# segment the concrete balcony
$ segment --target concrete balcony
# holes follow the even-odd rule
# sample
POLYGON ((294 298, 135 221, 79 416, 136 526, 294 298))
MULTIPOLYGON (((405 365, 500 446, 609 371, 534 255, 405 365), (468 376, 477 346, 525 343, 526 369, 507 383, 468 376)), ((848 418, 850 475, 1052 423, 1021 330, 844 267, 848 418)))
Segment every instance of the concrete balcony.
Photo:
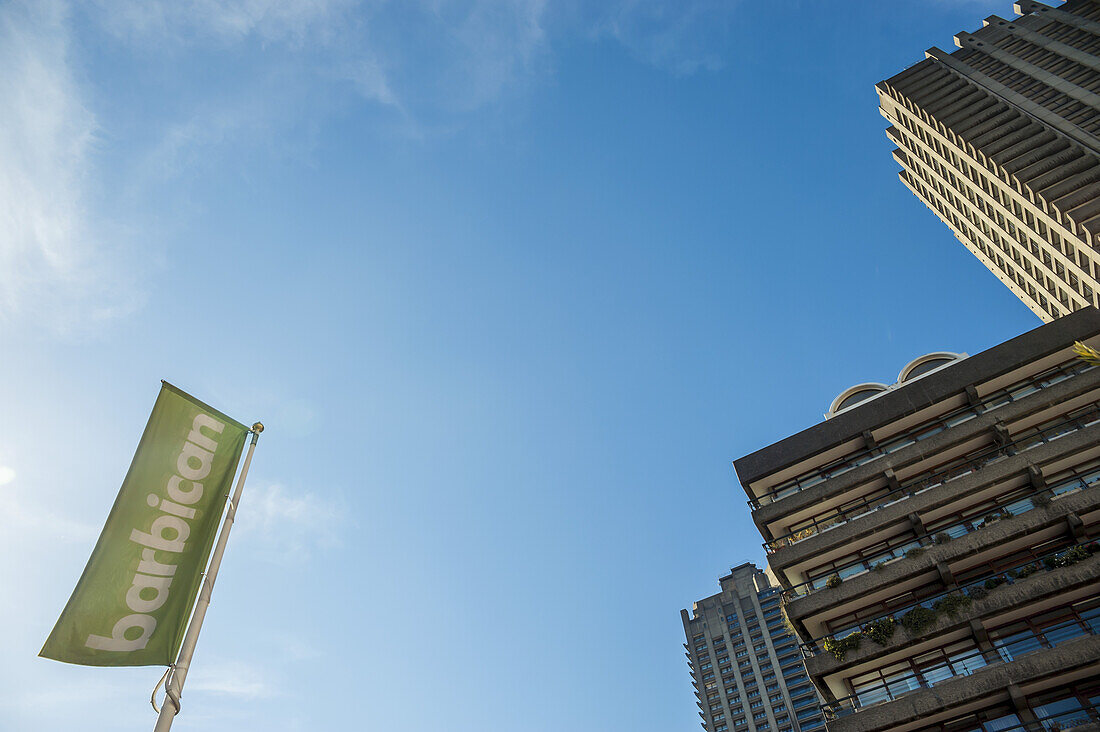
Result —
MULTIPOLYGON (((855 547, 877 540, 883 529, 907 521, 910 514, 926 516, 939 510, 943 511, 968 496, 980 493, 993 485, 1025 476, 1029 466, 1046 464, 1062 460, 1100 445, 1100 424, 1095 424, 1011 456, 1006 457, 946 483, 880 508, 870 513, 820 533, 791 546, 785 547, 770 555, 769 564, 776 570, 788 569, 812 560, 818 562, 827 559, 830 552, 836 557, 852 551, 855 547)), ((807 597, 795 599, 788 606, 788 613, 796 611, 800 617, 805 614, 799 607, 812 607, 822 602, 821 596, 845 596, 848 582, 838 588, 820 590, 807 597)), ((849 581, 870 590, 868 578, 862 575, 849 581)))
MULTIPOLYGON (((885 484, 884 471, 900 466, 907 466, 932 457, 941 456, 952 447, 991 434, 997 422, 1009 423, 1100 388, 1100 369, 1094 369, 1043 389, 999 408, 988 411, 968 421, 853 469, 837 477, 754 510, 751 516, 765 537, 773 536, 767 526, 777 521, 809 511, 818 512, 833 499, 851 500, 845 494, 859 486, 877 481, 885 484)), ((786 547, 776 552, 769 561, 773 567, 777 566, 774 557, 796 547, 786 547)))
POLYGON ((958 713, 959 709, 975 706, 1002 695, 1009 685, 1021 685, 1041 679, 1055 680, 1058 685, 1100 672, 1100 636, 1088 636, 1067 642, 1054 648, 1037 651, 1009 662, 996 662, 969 675, 946 680, 930 688, 915 690, 895 700, 868 707, 828 722, 828 732, 880 732, 912 724, 933 724, 958 713))
MULTIPOLYGON (((942 563, 957 571, 965 560, 994 547, 1021 546, 1033 541, 1046 529, 1063 526, 1068 532, 1070 516, 1084 516, 1100 510, 1100 488, 1093 487, 1058 499, 1049 504, 985 527, 943 545, 927 547, 920 556, 895 560, 880 569, 850 578, 837 587, 822 589, 809 595, 791 600, 786 607, 787 617, 796 624, 826 613, 837 615, 848 605, 858 604, 865 605, 895 595, 904 588, 932 579, 939 579, 938 564, 942 563)), ((1058 448, 1058 454, 1071 454, 1085 447, 1093 447, 1100 436, 1100 424, 1031 451, 1038 452, 1044 448, 1058 448)), ((954 501, 958 492, 952 483, 914 499, 954 501)), ((973 478, 985 481, 990 470, 960 479, 959 483, 973 478)), ((1006 469, 1004 476, 1026 469, 1026 463, 1012 471, 1006 469)), ((1005 461, 993 467, 1000 468, 1011 461, 1005 461)), ((1026 457, 1029 452, 1015 457, 1026 457)), ((836 533, 839 528, 825 535, 836 533)))
POLYGON ((1100 576, 1100 553, 1071 566, 1042 571, 1011 584, 1003 584, 989 591, 988 596, 980 600, 974 600, 969 608, 953 616, 941 615, 933 625, 918 635, 910 635, 900 624, 888 642, 881 646, 865 638, 858 649, 847 653, 842 661, 823 651, 805 661, 807 672, 815 680, 857 667, 878 659, 888 662, 890 657, 903 651, 910 656, 926 650, 913 648, 931 640, 944 638, 961 629, 969 629, 971 621, 980 621, 996 617, 1015 608, 1027 606, 1038 606, 1047 600, 1057 599, 1057 604, 1064 605, 1091 595, 1100 576))

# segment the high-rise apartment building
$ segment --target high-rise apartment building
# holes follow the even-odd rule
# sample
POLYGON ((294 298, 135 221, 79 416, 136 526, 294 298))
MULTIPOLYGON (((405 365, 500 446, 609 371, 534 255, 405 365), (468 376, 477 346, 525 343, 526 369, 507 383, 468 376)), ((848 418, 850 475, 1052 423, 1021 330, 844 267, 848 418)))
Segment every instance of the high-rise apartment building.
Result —
POLYGON ((886 135, 897 147, 893 155, 902 168, 899 179, 953 231, 958 239, 1021 300, 1045 322, 1098 302, 1100 271, 1100 4, 1092 0, 1069 0, 1057 8, 1030 1, 1016 3, 1015 10, 1024 16, 1010 20, 991 15, 980 30, 955 36, 959 50, 950 54, 935 47, 927 51, 925 59, 877 85, 881 114, 892 124, 886 135))
MULTIPOLYGON (((1100 369, 1074 356, 1074 341, 1100 347, 1100 312, 1089 307, 975 355, 932 353, 905 366, 894 385, 860 384, 836 397, 826 420, 734 462, 782 592, 785 613, 801 640, 807 672, 824 699, 829 732, 1046 731, 1100 725, 1100 442, 1100 369)), ((708 631, 688 630, 703 645, 724 634, 714 614, 708 631)))
POLYGON ((709 732, 805 732, 816 729, 824 731, 824 722, 817 693, 807 676, 797 641, 786 627, 780 604, 780 591, 763 572, 750 562, 732 569, 730 574, 720 579, 721 593, 695 602, 691 615, 687 610, 680 611, 687 640, 685 647, 704 727, 709 732))

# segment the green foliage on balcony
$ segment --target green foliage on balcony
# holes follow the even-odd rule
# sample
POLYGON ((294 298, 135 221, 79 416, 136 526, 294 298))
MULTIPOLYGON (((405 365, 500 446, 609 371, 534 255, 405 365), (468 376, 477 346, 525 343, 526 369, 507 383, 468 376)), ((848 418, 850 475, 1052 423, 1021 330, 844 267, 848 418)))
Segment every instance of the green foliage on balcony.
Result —
POLYGON ((874 621, 870 623, 864 628, 863 633, 872 641, 881 646, 885 646, 886 644, 894 634, 898 624, 896 620, 891 615, 874 621))
POLYGON ((823 648, 838 661, 843 661, 848 652, 856 650, 860 647, 862 636, 862 632, 856 631, 839 640, 832 637, 828 637, 823 640, 823 648))

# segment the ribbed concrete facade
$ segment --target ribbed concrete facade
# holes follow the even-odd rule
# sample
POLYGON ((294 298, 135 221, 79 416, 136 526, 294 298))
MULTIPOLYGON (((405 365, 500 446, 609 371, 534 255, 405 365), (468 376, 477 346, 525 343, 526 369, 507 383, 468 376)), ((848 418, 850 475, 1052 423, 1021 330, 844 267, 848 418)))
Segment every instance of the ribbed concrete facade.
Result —
POLYGON ((807 672, 824 699, 828 732, 1041 731, 1100 725, 1100 421, 1100 367, 1079 360, 1071 350, 1076 340, 1100 347, 1100 312, 1088 307, 974 356, 938 354, 921 368, 904 369, 897 384, 837 400, 828 420, 734 462, 768 552, 769 566, 783 589, 783 610, 800 638, 807 672))
POLYGON ((721 593, 696 602, 690 615, 687 610, 680 611, 687 640, 685 647, 704 729, 711 732, 824 732, 824 722, 817 693, 806 673, 797 640, 786 627, 780 605, 780 588, 773 585, 766 574, 749 562, 732 569, 730 574, 720 579, 721 593))
POLYGON ((1082 307, 1100 305, 1100 41, 1100 3, 1090 0, 1070 0, 1057 8, 1034 2, 1017 2, 1015 10, 1024 16, 1011 20, 991 15, 980 30, 955 36, 959 50, 949 54, 935 47, 926 52, 926 59, 876 86, 882 115, 892 124, 886 135, 897 147, 893 155, 902 168, 899 179, 951 229, 962 243, 1045 323, 1082 307))

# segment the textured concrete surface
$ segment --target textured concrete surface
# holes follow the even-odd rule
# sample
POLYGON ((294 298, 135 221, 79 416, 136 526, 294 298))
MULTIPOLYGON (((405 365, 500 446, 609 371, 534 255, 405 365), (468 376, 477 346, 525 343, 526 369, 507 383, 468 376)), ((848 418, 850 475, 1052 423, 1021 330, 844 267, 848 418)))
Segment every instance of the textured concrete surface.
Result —
POLYGON ((889 642, 883 647, 865 638, 858 650, 847 653, 843 661, 838 661, 831 655, 823 652, 806 661, 807 672, 814 678, 835 673, 866 661, 913 645, 968 625, 971 620, 995 617, 1009 609, 1031 603, 1044 597, 1054 596, 1092 584, 1100 588, 1100 553, 1086 560, 1070 566, 1037 573, 1010 585, 1002 585, 990 591, 987 597, 972 602, 970 608, 953 616, 940 616, 935 624, 919 635, 913 636, 899 625, 889 642))
POLYGON ((932 688, 913 691, 893 701, 871 706, 827 723, 829 732, 879 732, 905 723, 932 718, 936 713, 1003 692, 1007 686, 1087 666, 1100 665, 1100 636, 1091 636, 1067 642, 1056 648, 1034 652, 1014 661, 993 664, 970 675, 945 681, 932 688))
MULTIPOLYGON (((950 564, 990 546, 998 545, 1065 520, 1069 513, 1083 514, 1100 508, 1100 491, 1095 487, 1057 500, 1045 507, 1039 507, 1018 516, 1003 520, 942 545, 925 547, 922 556, 895 560, 878 571, 872 571, 847 579, 838 587, 821 589, 807 596, 791 600, 786 607, 787 616, 793 620, 804 619, 868 594, 880 588, 933 570, 938 562, 950 564)), ((1095 425, 1080 432, 1070 435, 951 482, 860 520, 869 522, 867 527, 848 525, 835 528, 825 535, 837 534, 846 541, 851 541, 868 529, 887 522, 900 520, 912 512, 919 513, 957 500, 959 496, 979 490, 996 481, 1025 471, 1031 459, 1050 459, 1059 455, 1073 454, 1100 441, 1100 425, 1095 425), (882 518, 871 523, 880 513, 882 518)))

